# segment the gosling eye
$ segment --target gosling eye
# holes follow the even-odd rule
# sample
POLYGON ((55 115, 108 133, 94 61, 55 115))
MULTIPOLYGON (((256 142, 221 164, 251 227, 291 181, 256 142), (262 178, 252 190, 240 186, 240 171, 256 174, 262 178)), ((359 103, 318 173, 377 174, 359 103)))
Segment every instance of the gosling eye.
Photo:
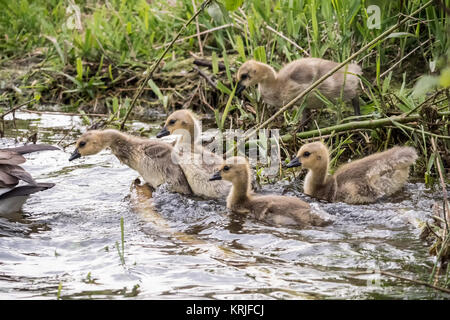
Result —
POLYGON ((231 168, 228 166, 224 166, 223 169, 225 171, 227 171, 231 168))
POLYGON ((81 141, 79 144, 79 147, 83 147, 87 144, 86 143, 85 141, 81 141))
POLYGON ((177 121, 173 119, 171 120, 170 120, 168 124, 170 125, 174 125, 176 122, 177 121))
POLYGON ((309 157, 311 153, 307 151, 306 150, 303 154, 303 157, 309 157))
POLYGON ((249 78, 248 74, 242 74, 241 77, 241 81, 243 80, 247 80, 245 79, 249 78))

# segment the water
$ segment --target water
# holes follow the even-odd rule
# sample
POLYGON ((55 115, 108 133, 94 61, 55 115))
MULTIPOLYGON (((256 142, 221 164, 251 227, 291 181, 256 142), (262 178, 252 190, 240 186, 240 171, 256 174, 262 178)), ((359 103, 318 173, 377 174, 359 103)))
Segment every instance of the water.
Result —
MULTIPOLYGON (((64 299, 182 299, 189 298, 212 299, 441 299, 449 296, 424 287, 384 277, 356 273, 379 269, 412 278, 426 280, 434 262, 424 242, 420 241, 416 219, 426 219, 439 195, 425 189, 424 184, 408 184, 404 193, 386 202, 363 206, 319 203, 315 204, 335 217, 336 223, 328 227, 299 230, 266 225, 228 212, 223 201, 205 201, 170 193, 163 187, 154 193, 153 199, 138 203, 130 187, 137 173, 122 164, 106 150, 95 156, 68 162, 73 146, 69 146, 66 151, 48 151, 27 155, 28 161, 23 165, 37 181, 57 183, 54 188, 33 195, 24 206, 23 212, 0 220, 0 299, 55 299, 61 283, 60 297, 64 299), (124 266, 121 261, 116 244, 121 248, 120 218, 124 219, 124 266)), ((56 143, 65 137, 64 144, 74 141, 82 125, 80 117, 18 113, 17 127, 38 130, 41 142, 56 143)), ((288 183, 264 186, 264 191, 297 195, 311 202, 288 183)), ((155 131, 159 124, 136 123, 135 126, 155 131)), ((13 145, 13 139, 2 139, 0 147, 13 145)), ((18 132, 9 128, 8 135, 18 132)))

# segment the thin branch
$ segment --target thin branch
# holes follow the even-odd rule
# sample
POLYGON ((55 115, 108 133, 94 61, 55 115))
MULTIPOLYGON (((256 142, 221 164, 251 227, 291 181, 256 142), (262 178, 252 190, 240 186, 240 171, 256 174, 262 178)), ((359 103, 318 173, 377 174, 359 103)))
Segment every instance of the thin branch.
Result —
POLYGON ((208 83, 212 88, 217 89, 217 85, 216 84, 204 71, 199 68, 195 66, 193 66, 193 69, 197 71, 203 78, 205 78, 208 83))
POLYGON ((376 270, 369 272, 361 272, 354 274, 356 275, 371 274, 379 273, 379 274, 391 277, 410 282, 421 285, 426 286, 433 289, 441 291, 446 293, 450 293, 450 289, 445 288, 433 285, 424 281, 412 279, 397 275, 389 272, 383 271, 374 271, 376 270))
POLYGON ((387 70, 380 75, 380 78, 384 77, 387 74, 392 70, 399 64, 409 56, 417 50, 421 48, 428 42, 432 39, 429 39, 423 43, 419 46, 418 46, 406 55, 401 59, 398 61, 387 70))
POLYGON ((32 99, 30 100, 25 102, 13 108, 8 110, 2 114, 0 116, 1 120, 2 119, 7 115, 13 112, 14 112, 24 106, 30 103, 36 99, 32 99))
MULTIPOLYGON (((322 135, 330 134, 334 132, 343 132, 358 129, 371 129, 385 126, 391 124, 402 126, 400 123, 407 123, 414 122, 422 118, 417 114, 406 117, 402 116, 394 116, 386 118, 371 120, 359 121, 355 121, 337 125, 324 128, 322 128, 319 130, 312 130, 304 132, 298 133, 295 136, 299 139, 303 139, 312 137, 322 135)), ((282 140, 285 142, 289 141, 294 137, 290 134, 285 134, 287 135, 282 136, 282 140)), ((450 139, 450 136, 441 136, 426 132, 427 134, 441 138, 450 139)), ((444 116, 449 116, 450 112, 440 112, 439 115, 444 116)), ((411 130, 417 130, 413 128, 406 127, 411 130)))
MULTIPOLYGON (((185 41, 186 40, 200 36, 206 34, 216 31, 226 28, 234 26, 233 24, 227 24, 225 25, 224 25, 209 29, 190 36, 185 37, 177 40, 176 41, 175 43, 180 43, 185 41)), ((171 43, 167 43, 162 45, 154 47, 155 50, 160 49, 167 46, 171 45, 171 43)))
POLYGON ((144 88, 152 77, 154 72, 159 65, 162 60, 173 45, 177 41, 181 34, 185 31, 187 27, 206 7, 213 0, 205 0, 195 14, 184 24, 175 37, 160 56, 156 63, 152 66, 151 70, 147 70, 148 74, 142 82, 132 101, 124 118, 120 126, 120 130, 123 130, 126 122, 129 116, 135 105, 137 100, 142 93, 144 88))
POLYGON ((280 37, 282 38, 291 44, 299 50, 302 51, 305 55, 309 57, 310 55, 308 52, 293 41, 285 36, 280 32, 274 29, 270 26, 267 24, 265 24, 266 29, 267 29, 272 32, 276 34, 280 37))
MULTIPOLYGON (((203 48, 201 38, 199 25, 198 20, 198 15, 195 19, 196 24, 197 36, 200 53, 201 56, 203 56, 203 48)), ((193 10, 196 11, 197 11, 196 5, 195 2, 197 0, 192 0, 193 10)))
MULTIPOLYGON (((447 191, 445 182, 441 168, 440 164, 438 160, 438 157, 435 157, 435 163, 440 179, 440 183, 442 188, 444 205, 443 206, 444 214, 443 216, 445 221, 444 226, 444 230, 443 237, 446 237, 448 230, 448 224, 450 221, 450 210, 448 202, 447 191)), ((432 148, 434 153, 438 155, 438 152, 434 138, 431 138, 432 148)))
MULTIPOLYGON (((196 65, 200 66, 204 66, 207 67, 212 68, 212 62, 205 60, 195 59, 193 63, 196 65)), ((226 68, 224 64, 222 63, 218 63, 218 68, 221 72, 222 71, 226 70, 226 68)))

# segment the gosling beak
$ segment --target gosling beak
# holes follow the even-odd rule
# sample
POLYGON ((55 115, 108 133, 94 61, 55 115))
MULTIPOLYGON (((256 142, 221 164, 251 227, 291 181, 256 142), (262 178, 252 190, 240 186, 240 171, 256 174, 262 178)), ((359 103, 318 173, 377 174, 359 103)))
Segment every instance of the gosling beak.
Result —
POLYGON ((164 128, 155 136, 158 138, 159 138, 170 135, 170 133, 167 129, 166 127, 162 127, 164 128))
POLYGON ((220 180, 222 180, 222 178, 220 174, 220 171, 219 171, 215 173, 210 177, 209 181, 220 180))
POLYGON ((72 161, 73 160, 81 157, 81 155, 78 150, 78 147, 71 155, 69 159, 69 161, 72 161))
POLYGON ((246 89, 246 86, 241 83, 243 82, 239 81, 238 81, 235 93, 236 96, 239 96, 242 92, 242 91, 246 89))
POLYGON ((296 157, 290 161, 286 166, 288 168, 296 167, 301 166, 301 163, 299 159, 297 158, 299 157, 296 157))

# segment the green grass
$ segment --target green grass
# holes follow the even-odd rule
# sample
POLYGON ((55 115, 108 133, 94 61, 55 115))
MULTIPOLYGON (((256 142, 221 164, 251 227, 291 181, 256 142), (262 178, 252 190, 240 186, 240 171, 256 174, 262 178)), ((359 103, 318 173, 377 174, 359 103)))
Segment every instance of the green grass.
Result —
MULTIPOLYGON (((181 107, 188 107, 200 112, 213 113, 219 128, 240 128, 246 130, 266 120, 275 111, 261 103, 256 90, 248 90, 245 101, 233 98, 234 75, 241 63, 250 58, 269 63, 277 69, 286 63, 309 55, 338 61, 342 61, 377 37, 403 17, 418 9, 426 1, 325 0, 222 0, 213 2, 198 18, 198 29, 204 33, 198 42, 196 22, 191 23, 167 54, 138 101, 135 116, 145 108, 160 108, 168 112, 181 107), (199 55, 201 42, 204 59, 212 61, 212 68, 203 69, 218 85, 213 88, 193 70, 190 52, 199 55), (371 29, 366 26, 372 17, 367 11, 368 5, 378 5, 380 9, 380 28, 371 29), (225 70, 219 70, 219 63, 225 66, 225 70)), ((119 121, 124 117, 138 86, 148 70, 194 12, 191 0, 148 2, 144 0, 99 2, 88 0, 76 2, 80 10, 79 14, 64 0, 36 1, 0 1, 0 65, 6 69, 29 64, 29 71, 7 82, 21 89, 23 94, 10 90, 1 91, 0 108, 5 110, 30 97, 39 97, 39 103, 68 105, 83 112, 107 112, 110 121, 119 121), (78 20, 82 29, 73 28, 78 20)), ((422 112, 425 106, 449 111, 446 90, 437 91, 447 82, 438 77, 441 70, 449 70, 449 23, 442 8, 431 5, 403 25, 382 42, 375 45, 355 60, 363 66, 365 91, 361 98, 361 109, 366 119, 382 118, 393 114, 422 112), (436 96, 428 102, 430 95, 436 96)), ((394 125, 386 127, 336 134, 336 141, 350 137, 352 147, 341 153, 343 158, 370 153, 398 143, 406 143, 429 151, 430 145, 417 130, 448 136, 448 118, 431 118, 408 128, 394 125)), ((317 124, 312 123, 309 129, 323 128, 352 121, 350 105, 325 102, 326 107, 314 117, 317 124)), ((282 135, 294 133, 300 118, 301 110, 292 107, 271 125, 279 128, 282 135)), ((423 152, 423 158, 414 169, 431 184, 436 176, 429 152, 423 152)), ((449 150, 449 141, 438 140, 439 150, 449 150)), ((284 146, 287 155, 295 151, 293 146, 284 146)), ((442 162, 449 168, 447 151, 442 162)), ((197 10, 203 1, 196 0, 197 10)), ((449 8, 450 0, 444 0, 449 8)))
POLYGON ((120 259, 122 265, 124 266, 125 264, 125 250, 124 231, 124 220, 122 216, 120 220, 121 239, 121 244, 119 247, 119 243, 116 241, 115 245, 120 259))

